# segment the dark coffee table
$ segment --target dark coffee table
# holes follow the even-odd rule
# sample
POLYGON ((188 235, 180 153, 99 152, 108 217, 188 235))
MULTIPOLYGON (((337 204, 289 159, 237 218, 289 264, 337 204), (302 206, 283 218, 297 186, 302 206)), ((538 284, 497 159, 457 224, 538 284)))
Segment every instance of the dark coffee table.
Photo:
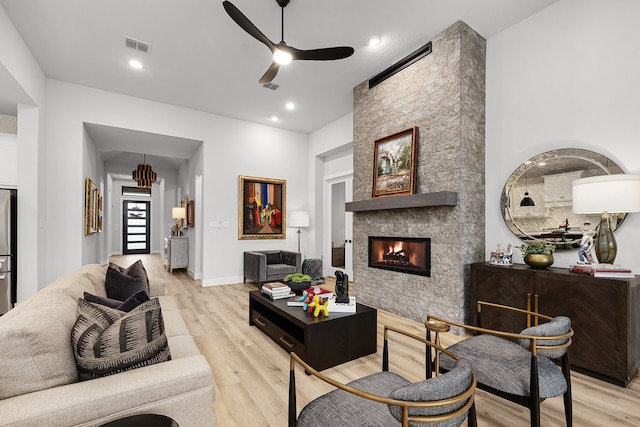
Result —
POLYGON ((321 315, 317 318, 305 312, 298 306, 287 306, 286 300, 272 301, 258 290, 249 292, 249 324, 257 327, 287 351, 294 352, 316 370, 322 370, 377 352, 377 311, 373 308, 357 303, 356 313, 329 313, 328 318, 321 315))
POLYGON ((179 427, 175 421, 167 416, 154 414, 140 414, 109 422, 100 426, 101 427, 179 427))

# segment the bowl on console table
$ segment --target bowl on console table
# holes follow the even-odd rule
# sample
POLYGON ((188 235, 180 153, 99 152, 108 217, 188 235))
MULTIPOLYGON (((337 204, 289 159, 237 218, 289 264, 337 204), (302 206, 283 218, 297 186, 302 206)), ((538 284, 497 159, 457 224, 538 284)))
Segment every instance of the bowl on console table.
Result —
POLYGON ((294 273, 286 276, 283 280, 284 283, 291 288, 292 291, 296 293, 302 293, 306 289, 310 288, 311 286, 312 277, 311 276, 299 273, 294 273))

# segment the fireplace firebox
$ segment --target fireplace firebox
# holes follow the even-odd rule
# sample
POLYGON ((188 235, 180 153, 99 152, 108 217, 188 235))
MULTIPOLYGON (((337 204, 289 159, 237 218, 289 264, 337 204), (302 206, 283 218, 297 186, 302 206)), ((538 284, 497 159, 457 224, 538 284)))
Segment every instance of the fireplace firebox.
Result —
POLYGON ((369 236, 369 267, 377 268, 430 277, 430 238, 394 237, 379 237, 369 236))

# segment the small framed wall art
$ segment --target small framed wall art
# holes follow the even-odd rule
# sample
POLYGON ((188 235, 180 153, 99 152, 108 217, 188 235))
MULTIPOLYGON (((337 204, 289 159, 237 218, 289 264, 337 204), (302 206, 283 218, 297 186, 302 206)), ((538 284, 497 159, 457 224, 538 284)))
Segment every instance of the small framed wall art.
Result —
POLYGON ((186 218, 180 220, 182 227, 189 228, 193 228, 195 225, 195 220, 194 201, 189 199, 187 196, 185 199, 181 201, 181 207, 185 208, 186 218))
POLYGON ((88 176, 85 180, 85 236, 101 231, 101 225, 102 219, 101 215, 102 205, 102 199, 99 193, 99 189, 88 176))
POLYGON ((239 198, 238 239, 286 239, 286 234, 286 180, 243 176, 239 176, 239 198))
POLYGON ((415 182, 417 155, 417 139, 418 127, 413 127, 375 141, 373 167, 372 198, 390 196, 415 194, 415 182))

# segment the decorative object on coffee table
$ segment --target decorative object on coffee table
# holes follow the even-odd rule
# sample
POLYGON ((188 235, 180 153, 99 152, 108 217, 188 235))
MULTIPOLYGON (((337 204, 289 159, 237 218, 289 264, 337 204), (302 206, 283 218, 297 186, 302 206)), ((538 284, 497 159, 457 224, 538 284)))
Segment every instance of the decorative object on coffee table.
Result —
POLYGON ((339 270, 335 271, 336 279, 336 283, 335 288, 336 298, 335 303, 349 303, 348 284, 348 275, 339 270))
POLYGON ((284 277, 283 282, 290 287, 293 292, 299 293, 306 289, 310 288, 311 286, 312 277, 308 275, 300 273, 294 273, 288 275, 284 277))

